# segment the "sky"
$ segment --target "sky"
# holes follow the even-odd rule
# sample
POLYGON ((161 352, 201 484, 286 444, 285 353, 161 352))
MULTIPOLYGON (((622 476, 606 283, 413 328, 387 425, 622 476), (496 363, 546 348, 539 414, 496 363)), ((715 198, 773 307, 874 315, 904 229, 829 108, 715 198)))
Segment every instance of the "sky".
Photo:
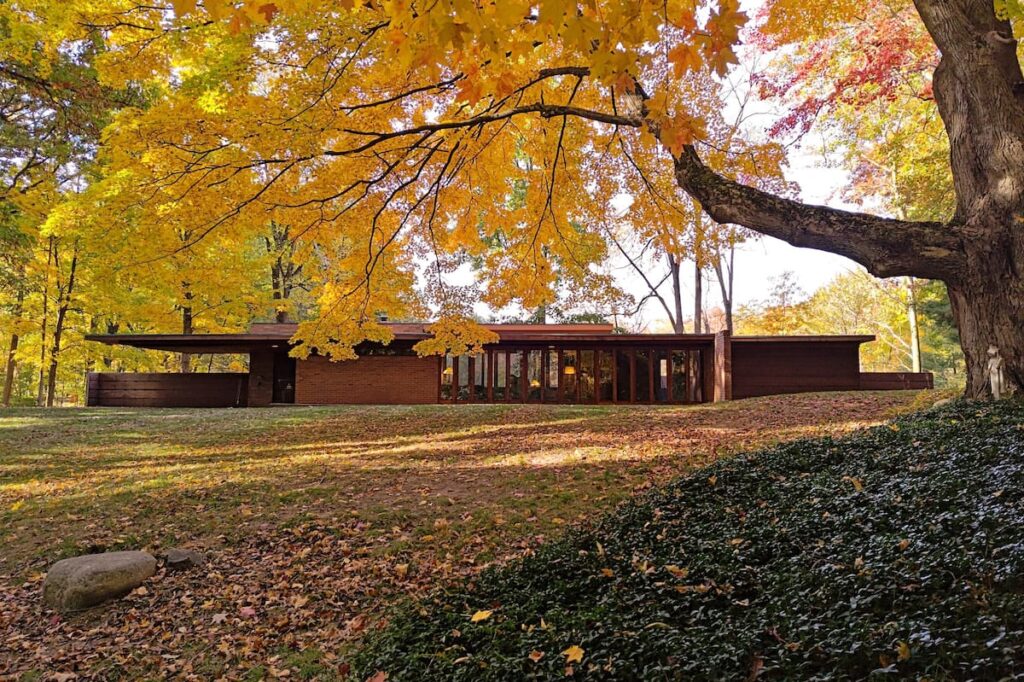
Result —
MULTIPOLYGON (((797 248, 772 237, 763 237, 740 245, 736 252, 734 292, 735 307, 765 299, 771 279, 791 270, 800 287, 809 294, 829 282, 838 275, 859 268, 853 261, 837 255, 811 249, 797 248)), ((843 170, 826 166, 822 157, 801 149, 790 153, 790 165, 786 173, 788 179, 796 182, 800 188, 800 199, 805 202, 828 205, 835 208, 855 208, 838 199, 836 194, 846 182, 848 176, 843 170)), ((716 283, 708 294, 707 307, 721 305, 716 283)), ((658 319, 658 312, 652 305, 647 319, 658 319)), ((689 288, 691 295, 683 300, 692 300, 692 284, 689 288)))
MULTIPOLYGON (((760 237, 738 246, 735 258, 734 309, 764 300, 771 288, 771 281, 788 271, 792 273, 798 286, 809 295, 839 275, 860 267, 852 261, 837 255, 811 249, 797 248, 772 237, 760 237)), ((796 182, 800 188, 799 197, 804 202, 827 205, 836 208, 854 209, 855 207, 840 200, 837 195, 848 180, 844 170, 826 165, 823 155, 812 152, 813 141, 790 150, 786 179, 796 182)), ((668 326, 668 319, 660 305, 652 299, 626 326, 652 331, 668 326)), ((624 260, 613 261, 613 269, 618 285, 639 299, 647 292, 646 285, 624 260)), ((684 265, 683 297, 687 320, 692 317, 693 301, 693 262, 684 265)), ((705 279, 705 309, 722 306, 717 282, 705 279)), ((486 306, 478 305, 477 313, 486 318, 493 314, 486 306)), ((668 300, 671 290, 667 282, 660 291, 668 300)), ((467 269, 462 278, 469 280, 472 276, 467 269)))
MULTIPOLYGON (((734 309, 764 300, 770 291, 773 279, 790 271, 797 285, 808 295, 840 275, 861 267, 849 259, 817 250, 797 248, 770 237, 759 237, 740 245, 736 252, 734 266, 734 309)), ((820 141, 812 131, 801 144, 789 147, 786 178, 799 186, 799 199, 804 202, 854 210, 858 208, 840 200, 840 191, 848 181, 848 174, 842 169, 830 166, 820 151, 820 141)), ((660 304, 650 299, 640 313, 624 324, 634 329, 650 331, 669 328, 668 318, 660 304)), ((639 300, 647 293, 646 285, 625 260, 612 258, 612 270, 619 286, 639 300)), ((694 290, 693 262, 684 264, 682 300, 686 311, 684 318, 692 319, 694 290)), ((721 297, 717 281, 712 272, 707 272, 704 285, 705 311, 721 306, 721 297)), ((778 118, 778 114, 769 103, 748 103, 746 110, 763 125, 778 118)), ((755 15, 763 0, 741 0, 741 6, 751 16, 755 15)), ((476 313, 489 318, 493 312, 480 304, 476 313)), ((736 116, 729 111, 736 106, 732 101, 723 113, 727 121, 736 116)), ((670 283, 666 282, 659 291, 670 301, 670 283)), ((749 56, 742 48, 737 52, 742 64, 748 62, 749 56)))
MULTIPOLYGON (((755 303, 766 298, 771 286, 771 281, 789 270, 800 288, 808 295, 828 283, 837 276, 861 267, 849 259, 817 250, 796 248, 774 238, 761 237, 739 246, 735 255, 734 308, 755 303)), ((855 210, 857 208, 839 199, 840 191, 848 181, 848 175, 844 170, 827 165, 822 154, 814 151, 816 139, 813 132, 801 145, 789 147, 788 164, 785 173, 788 180, 796 182, 800 189, 798 198, 806 203, 821 204, 835 208, 855 210)), ((660 305, 651 301, 633 322, 639 327, 648 328, 669 323, 660 305)), ((643 295, 646 289, 642 280, 627 268, 616 268, 621 286, 635 295, 643 295)), ((777 119, 778 115, 767 103, 749 103, 747 110, 762 125, 777 119)), ((706 281, 704 286, 706 310, 722 305, 717 281, 706 281)), ((693 284, 693 266, 690 262, 682 300, 689 303, 688 317, 692 316, 693 284)), ((764 0, 741 0, 741 7, 751 17, 755 17, 764 0)), ((737 53, 743 67, 749 64, 752 57, 742 47, 737 53)), ((732 102, 724 113, 726 120, 734 118, 732 102)), ((667 284, 661 293, 668 294, 671 290, 667 284)))

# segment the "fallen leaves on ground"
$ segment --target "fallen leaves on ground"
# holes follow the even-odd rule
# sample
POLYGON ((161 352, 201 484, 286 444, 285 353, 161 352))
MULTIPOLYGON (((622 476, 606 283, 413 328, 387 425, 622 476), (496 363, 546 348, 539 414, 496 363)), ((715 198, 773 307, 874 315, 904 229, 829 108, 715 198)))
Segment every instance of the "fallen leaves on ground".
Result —
MULTIPOLYGON (((0 679, 34 672, 96 678, 130 676, 233 679, 289 676, 330 679, 346 676, 346 653, 368 628, 379 625, 384 606, 401 595, 420 597, 440 583, 474 574, 491 563, 528 554, 567 523, 583 522, 629 495, 738 450, 798 437, 842 433, 908 409, 915 393, 854 393, 779 397, 692 407, 460 406, 298 408, 274 410, 10 410, 0 414, 0 679), (206 551, 209 563, 181 574, 161 570, 140 590, 104 607, 65 617, 42 608, 38 599, 45 569, 58 558, 95 551, 142 547, 156 553, 172 544, 206 551)), ((574 649, 565 663, 579 662, 574 649)))

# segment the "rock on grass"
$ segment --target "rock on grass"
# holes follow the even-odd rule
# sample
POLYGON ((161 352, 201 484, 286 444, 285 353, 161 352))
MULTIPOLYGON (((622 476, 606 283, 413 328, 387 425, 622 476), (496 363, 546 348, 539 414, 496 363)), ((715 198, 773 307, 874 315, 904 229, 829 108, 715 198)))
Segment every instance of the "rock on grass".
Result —
POLYGON ((54 564, 47 573, 43 589, 43 601, 46 606, 64 612, 78 611, 124 595, 140 585, 156 571, 156 559, 150 554, 140 551, 120 551, 114 552, 86 555, 61 560, 54 564))

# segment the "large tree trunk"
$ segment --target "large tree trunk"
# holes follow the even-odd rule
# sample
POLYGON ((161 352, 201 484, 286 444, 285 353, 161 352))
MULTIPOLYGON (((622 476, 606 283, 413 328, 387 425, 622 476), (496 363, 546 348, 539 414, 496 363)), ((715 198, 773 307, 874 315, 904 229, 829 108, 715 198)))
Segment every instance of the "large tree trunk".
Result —
POLYGON ((976 272, 964 281, 947 284, 953 314, 956 319, 966 363, 968 380, 967 391, 969 395, 979 397, 987 395, 989 390, 987 365, 989 348, 993 346, 1004 361, 1007 378, 1019 391, 1024 385, 1024 280, 1019 275, 997 270, 990 272, 976 272))
POLYGON ((967 363, 968 394, 979 397, 988 394, 987 350, 993 346, 1003 358, 1010 383, 1018 390, 1024 388, 1024 225, 1024 84, 1010 23, 996 19, 991 0, 916 0, 918 11, 943 55, 934 76, 935 99, 950 141, 951 164, 957 201, 953 224, 961 225, 963 264, 946 282, 967 363))
POLYGON ((676 180, 718 222, 739 224, 798 246, 820 249, 849 257, 879 277, 910 276, 943 280, 947 284, 967 363, 969 397, 989 396, 986 367, 988 347, 995 347, 1005 363, 1005 376, 1013 389, 1024 389, 1024 84, 1009 23, 996 19, 992 0, 915 0, 915 6, 943 56, 934 76, 935 98, 949 138, 957 208, 949 223, 896 220, 804 204, 778 197, 727 179, 703 165, 694 147, 685 147, 675 161, 676 180))

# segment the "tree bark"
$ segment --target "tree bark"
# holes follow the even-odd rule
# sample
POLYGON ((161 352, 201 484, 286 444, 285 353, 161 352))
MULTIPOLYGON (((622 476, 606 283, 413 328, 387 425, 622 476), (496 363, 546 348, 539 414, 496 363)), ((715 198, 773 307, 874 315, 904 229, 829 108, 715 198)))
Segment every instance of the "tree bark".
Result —
POLYGON ((699 258, 695 260, 694 297, 694 334, 702 334, 703 303, 702 276, 702 270, 699 258))
POLYGON ((718 222, 735 223, 798 246, 814 248, 847 256, 878 277, 909 276, 942 280, 947 285, 967 364, 967 396, 990 396, 986 368, 988 347, 995 347, 1004 360, 1007 380, 1013 389, 1024 389, 1024 84, 1010 25, 996 18, 992 0, 915 0, 915 6, 942 55, 933 80, 936 100, 950 143, 950 160, 956 194, 956 212, 948 223, 896 220, 806 204, 778 197, 731 180, 704 166, 694 146, 685 147, 674 161, 677 184, 700 202, 707 213, 718 222))
POLYGON ((731 335, 733 331, 733 297, 735 244, 730 244, 728 252, 728 261, 724 263, 725 255, 719 250, 714 260, 713 265, 719 285, 725 314, 726 329, 731 335))
MULTIPOLYGON (((193 296, 188 282, 183 283, 185 303, 181 308, 182 318, 182 334, 190 336, 193 332, 193 310, 191 304, 193 296)), ((180 353, 180 372, 185 373, 191 373, 191 354, 187 353, 180 353)))
POLYGON ((670 315, 670 320, 673 326, 673 330, 678 334, 683 334, 685 331, 683 320, 682 294, 681 287, 681 262, 675 258, 672 254, 668 254, 668 259, 670 268, 674 311, 674 315, 670 315))
POLYGON ((42 313, 40 327, 40 353, 37 384, 36 405, 41 408, 45 403, 45 391, 46 387, 45 380, 46 350, 49 315, 49 295, 50 268, 54 258, 56 243, 55 239, 52 235, 48 238, 47 247, 47 268, 44 274, 44 284, 42 294, 42 313))
POLYGON ((916 296, 913 277, 907 277, 905 281, 907 300, 907 313, 909 330, 911 354, 911 367, 913 372, 922 372, 920 335, 917 315, 916 296))
MULTIPOLYGON (((295 242, 290 238, 290 226, 271 222, 270 229, 270 237, 264 239, 267 250, 274 258, 271 264, 272 292, 272 299, 276 302, 288 302, 302 271, 302 266, 294 263, 293 258, 295 254, 295 242)), ((275 320, 279 323, 289 322, 289 312, 286 306, 275 306, 275 320)))
MULTIPOLYGON (((108 320, 106 325, 106 329, 105 333, 109 335, 113 335, 118 333, 120 325, 119 322, 108 320)), ((113 365, 113 359, 109 352, 104 351, 102 358, 102 362, 105 368, 109 370, 113 365)), ((104 344, 104 345, 105 350, 110 347, 104 344)))
MULTIPOLYGON (((16 354, 20 340, 20 335, 16 330, 11 332, 6 364, 2 398, 2 406, 10 406, 14 380, 16 372, 16 354)), ((25 292, 24 286, 19 286, 14 310, 13 317, 16 320, 20 319, 23 311, 25 292)))
MULTIPOLYGON (((67 314, 71 304, 75 282, 78 258, 78 246, 76 243, 69 268, 69 274, 66 286, 61 286, 58 275, 57 287, 58 297, 58 303, 57 316, 55 320, 47 380, 46 397, 46 407, 52 407, 55 401, 56 387, 56 381, 59 365, 59 359, 61 348, 61 341, 67 314)), ((54 261, 57 262, 56 253, 54 261)))

